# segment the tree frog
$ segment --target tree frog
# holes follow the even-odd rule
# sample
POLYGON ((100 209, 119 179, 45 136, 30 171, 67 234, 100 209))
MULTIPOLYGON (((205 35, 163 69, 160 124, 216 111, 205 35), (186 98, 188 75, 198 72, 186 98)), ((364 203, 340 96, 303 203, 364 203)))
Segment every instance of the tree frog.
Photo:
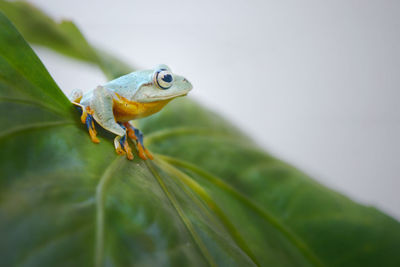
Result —
POLYGON ((133 160, 133 154, 127 140, 127 135, 136 144, 140 158, 145 159, 153 159, 151 153, 144 147, 143 140, 143 134, 129 122, 129 121, 149 116, 159 111, 170 101, 174 98, 187 95, 192 88, 191 83, 183 77, 172 73, 169 67, 162 64, 151 70, 143 70, 129 73, 85 93, 80 90, 74 90, 71 94, 69 99, 75 105, 81 108, 82 112, 81 118, 81 122, 87 126, 91 140, 95 143, 100 143, 95 129, 94 120, 103 128, 117 135, 114 140, 114 145, 117 153, 121 155, 125 154, 129 160, 133 160))

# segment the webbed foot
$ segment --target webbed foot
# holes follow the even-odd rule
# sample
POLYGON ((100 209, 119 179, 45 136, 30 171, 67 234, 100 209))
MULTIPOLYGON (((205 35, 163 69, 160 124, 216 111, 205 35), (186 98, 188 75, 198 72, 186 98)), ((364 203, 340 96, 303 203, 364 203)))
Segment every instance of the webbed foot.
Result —
POLYGON ((127 140, 126 135, 122 136, 117 136, 114 140, 114 144, 117 154, 122 155, 126 154, 126 156, 129 160, 133 160, 134 156, 133 157, 132 151, 129 145, 127 140))
POLYGON ((94 119, 93 117, 94 111, 88 106, 86 107, 77 102, 71 102, 75 105, 80 108, 80 109, 82 113, 80 118, 82 123, 86 125, 91 139, 93 143, 99 143, 100 141, 97 137, 97 132, 95 129, 94 119))
POLYGON ((83 110, 82 113, 81 119, 82 123, 85 123, 89 132, 90 137, 93 143, 98 143, 101 141, 97 138, 97 132, 95 129, 93 114, 94 112, 90 107, 86 107, 86 110, 83 110))
POLYGON ((126 128, 127 134, 136 144, 138 150, 138 154, 140 158, 144 160, 149 159, 153 160, 154 158, 152 154, 146 149, 143 143, 143 136, 142 132, 138 129, 132 126, 129 122, 125 122, 124 125, 126 128))

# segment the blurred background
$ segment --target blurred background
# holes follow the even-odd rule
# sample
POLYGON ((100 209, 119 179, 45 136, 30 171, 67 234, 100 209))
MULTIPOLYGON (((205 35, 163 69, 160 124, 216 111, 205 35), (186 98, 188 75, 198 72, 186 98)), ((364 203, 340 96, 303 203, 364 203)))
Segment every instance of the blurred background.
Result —
MULTIPOLYGON (((62 1, 30 0, 56 19, 72 19, 90 41, 138 68, 151 68, 160 63, 168 64, 173 71, 187 77, 195 87, 190 96, 227 118, 256 140, 258 144, 274 155, 298 167, 325 185, 341 192, 361 203, 375 206, 400 220, 400 159, 400 71, 400 1, 241 1, 204 0, 200 1, 116 1, 95 0, 87 1, 69 0, 62 1)), ((35 49, 61 88, 67 93, 76 88, 87 90, 105 82, 102 73, 94 67, 68 59, 41 48, 35 49)))

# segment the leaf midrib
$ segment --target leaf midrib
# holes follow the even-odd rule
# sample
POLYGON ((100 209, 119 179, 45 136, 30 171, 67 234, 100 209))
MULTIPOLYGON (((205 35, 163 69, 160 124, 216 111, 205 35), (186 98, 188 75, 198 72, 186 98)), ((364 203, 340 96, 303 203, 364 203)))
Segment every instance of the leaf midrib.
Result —
POLYGON ((190 163, 180 159, 174 157, 162 155, 156 155, 160 157, 166 161, 174 165, 182 167, 192 171, 196 173, 201 177, 212 183, 232 196, 242 203, 246 205, 250 208, 257 213, 285 236, 305 257, 312 264, 316 266, 324 266, 322 262, 304 242, 294 233, 286 226, 276 218, 246 196, 225 182, 220 178, 216 176, 211 174, 204 170, 190 163))
POLYGON ((249 247, 247 243, 233 224, 229 220, 225 214, 219 206, 206 191, 205 189, 192 178, 171 164, 157 157, 155 159, 157 163, 165 164, 169 168, 173 171, 178 178, 186 185, 193 190, 194 193, 197 193, 198 197, 208 204, 209 208, 213 210, 219 219, 231 236, 235 242, 238 247, 249 257, 256 266, 261 266, 258 261, 256 257, 249 247))
POLYGON ((179 217, 180 218, 192 237, 194 241, 200 250, 202 254, 210 266, 217 266, 210 254, 207 248, 202 241, 194 229, 194 228, 189 219, 185 216, 183 211, 177 201, 169 191, 167 187, 154 167, 146 160, 145 163, 149 170, 153 175, 159 184, 162 190, 176 211, 179 217))

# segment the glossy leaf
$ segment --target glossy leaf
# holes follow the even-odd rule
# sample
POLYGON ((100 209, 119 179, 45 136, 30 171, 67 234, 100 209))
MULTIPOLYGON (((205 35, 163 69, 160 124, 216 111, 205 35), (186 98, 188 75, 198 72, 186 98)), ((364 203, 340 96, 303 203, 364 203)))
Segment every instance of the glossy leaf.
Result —
MULTIPOLYGON (((87 266, 93 265, 122 266, 136 265, 143 266, 198 266, 207 265, 232 266, 399 266, 400 260, 397 250, 400 239, 400 223, 372 208, 359 205, 345 197, 322 186, 292 167, 263 152, 243 134, 223 119, 186 98, 173 101, 161 112, 140 121, 140 128, 144 131, 149 148, 157 154, 154 162, 140 160, 137 156, 133 162, 114 154, 111 134, 101 131, 101 144, 92 144, 87 133, 78 120, 79 115, 64 97, 32 51, 8 21, 1 15, 0 44, 2 65, 0 83, 1 109, 9 113, 1 118, 5 127, 0 132, 0 235, 0 258, 5 266, 19 265, 56 266, 62 265, 87 266)), ((18 25, 19 29, 25 27, 23 23, 18 25)))

